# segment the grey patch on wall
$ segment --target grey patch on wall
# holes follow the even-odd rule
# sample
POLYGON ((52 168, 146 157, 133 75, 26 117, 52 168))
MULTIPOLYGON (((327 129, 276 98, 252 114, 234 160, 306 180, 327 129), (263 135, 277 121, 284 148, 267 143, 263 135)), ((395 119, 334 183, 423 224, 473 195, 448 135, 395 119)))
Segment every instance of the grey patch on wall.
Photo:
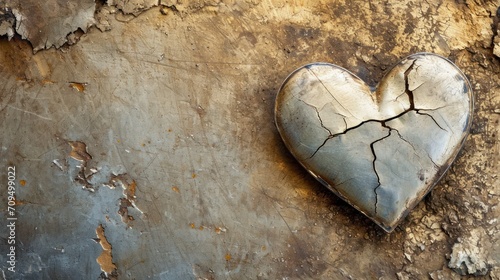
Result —
POLYGON ((105 4, 91 0, 73 1, 53 0, 49 0, 41 2, 37 1, 27 1, 5 0, 1 5, 3 9, 0 12, 0 36, 6 36, 11 39, 17 34, 31 43, 34 52, 44 49, 48 49, 52 47, 59 48, 67 43, 71 45, 75 43, 75 37, 81 36, 80 32, 86 33, 91 26, 96 25, 102 31, 109 30, 108 26, 103 28, 102 9, 107 13, 114 13, 119 10, 124 14, 136 16, 152 7, 157 6, 159 2, 155 0, 139 0, 135 1, 111 0, 105 4))
POLYGON ((54 46, 58 48, 64 45, 68 40, 67 36, 80 29, 85 33, 88 28, 94 24, 94 14, 96 6, 94 0, 84 0, 76 2, 57 0, 49 0, 44 2, 32 1, 7 1, 3 3, 4 8, 0 15, 0 35, 7 35, 10 40, 15 33, 28 40, 32 45, 34 52, 54 46))

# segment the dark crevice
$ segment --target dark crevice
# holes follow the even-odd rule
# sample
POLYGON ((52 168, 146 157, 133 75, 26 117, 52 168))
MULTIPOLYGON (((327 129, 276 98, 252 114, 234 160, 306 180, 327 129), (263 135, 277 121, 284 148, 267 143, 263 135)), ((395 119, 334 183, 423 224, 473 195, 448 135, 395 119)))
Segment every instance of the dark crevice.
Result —
POLYGON ((317 116, 320 122, 321 127, 328 131, 330 137, 331 134, 332 136, 332 133, 330 129, 329 129, 325 126, 324 125, 322 120, 320 114, 319 110, 315 107, 314 108, 317 114, 317 116))
POLYGON ((376 169, 376 162, 377 158, 374 147, 374 144, 383 140, 389 137, 391 134, 392 129, 391 128, 386 126, 385 123, 382 123, 382 127, 383 126, 389 129, 389 133, 385 136, 371 143, 370 146, 373 156, 373 162, 372 160, 373 169, 377 178, 378 185, 374 188, 375 200, 375 207, 374 209, 376 215, 377 213, 378 197, 377 190, 380 186, 381 185, 380 180, 380 178, 376 169))
POLYGON ((417 60, 415 59, 409 67, 405 70, 404 74, 405 88, 405 92, 408 96, 410 105, 410 108, 406 111, 404 113, 408 112, 408 111, 416 109, 415 108, 414 97, 413 93, 414 92, 409 89, 409 80, 408 76, 411 70, 413 70, 414 67, 417 60))
POLYGON ((450 107, 448 106, 440 106, 440 107, 428 109, 416 109, 419 111, 432 111, 430 112, 442 109, 446 107, 450 107))
POLYGON ((449 132, 440 125, 439 124, 436 120, 435 120, 433 116, 427 113, 422 113, 418 110, 416 110, 416 113, 420 115, 424 115, 430 117, 439 128, 444 131, 449 132))
POLYGON ((336 135, 329 135, 324 141, 314 152, 311 156, 306 159, 307 160, 313 158, 318 151, 327 143, 327 141, 338 135, 339 134, 334 134, 336 135))

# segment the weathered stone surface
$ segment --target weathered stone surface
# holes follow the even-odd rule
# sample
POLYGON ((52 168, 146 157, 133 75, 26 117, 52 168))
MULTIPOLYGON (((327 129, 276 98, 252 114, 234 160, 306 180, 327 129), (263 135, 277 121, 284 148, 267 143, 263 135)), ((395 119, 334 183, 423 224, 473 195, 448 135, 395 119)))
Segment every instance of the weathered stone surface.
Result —
POLYGON ((447 265, 461 275, 470 275, 479 276, 488 274, 490 267, 492 267, 496 261, 494 258, 499 259, 498 252, 493 251, 492 259, 486 252, 488 251, 484 248, 492 245, 490 244, 483 244, 485 241, 484 236, 486 233, 480 229, 473 229, 468 236, 453 245, 449 263, 447 265))
POLYGON ((7 34, 11 39, 15 32, 23 38, 31 42, 34 52, 54 46, 57 48, 67 42, 67 36, 79 29, 86 32, 89 27, 94 24, 94 20, 95 4, 94 0, 72 1, 54 0, 38 1, 2 0, 0 5, 3 9, 4 16, 0 16, 0 35, 7 34), (16 19, 13 20, 11 15, 16 19))
MULTIPOLYGON (((172 7, 153 8, 137 16, 124 16, 118 8, 101 13, 102 32, 93 27, 73 46, 34 52, 30 43, 15 35, 9 42, 5 34, 0 43, 0 166, 17 165, 19 222, 17 230, 19 260, 15 274, 8 274, 5 246, 0 244, 0 266, 8 279, 98 279, 101 269, 97 259, 104 250, 95 240, 95 229, 102 223, 120 279, 367 279, 424 278, 491 280, 500 277, 499 171, 500 143, 500 61, 492 55, 493 27, 498 1, 423 1, 373 0, 369 1, 201 0, 170 0, 161 2, 172 7), (273 123, 274 98, 283 79, 297 67, 318 60, 341 65, 374 86, 395 63, 410 54, 425 51, 446 56, 462 69, 470 80, 476 97, 472 128, 460 155, 441 181, 390 235, 313 179, 287 151, 273 123), (485 276, 462 276, 448 266, 454 244, 469 240, 471 230, 478 228, 484 231, 479 242, 488 271, 485 276), (70 156, 72 148, 67 141, 82 141, 92 157, 84 167, 70 156), (113 177, 125 174, 123 184, 136 181, 135 206, 129 206, 120 184, 113 184, 113 177), (125 225, 119 211, 123 203, 132 219, 125 225), (91 184, 95 192, 81 186, 91 184)), ((0 205, 7 205, 5 193, 0 195, 0 205)), ((6 172, 1 172, 0 184, 7 182, 6 172)), ((0 237, 6 238, 6 227, 0 226, 0 237)))
POLYGON ((131 0, 133 1, 127 0, 110 0, 106 2, 110 6, 115 6, 122 11, 127 14, 133 14, 137 15, 146 10, 150 9, 151 7, 158 6, 159 1, 157 0, 131 0))

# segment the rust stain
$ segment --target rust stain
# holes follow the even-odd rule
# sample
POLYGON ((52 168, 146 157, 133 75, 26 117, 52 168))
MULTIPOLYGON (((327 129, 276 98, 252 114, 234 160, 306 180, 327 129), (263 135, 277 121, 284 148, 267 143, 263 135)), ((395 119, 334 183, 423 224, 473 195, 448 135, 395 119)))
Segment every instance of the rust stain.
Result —
POLYGON ((218 234, 224 233, 228 230, 227 229, 223 227, 219 227, 217 225, 214 229, 215 233, 218 234))
POLYGON ((100 266, 101 270, 105 275, 109 279, 117 279, 117 269, 116 265, 112 262, 112 246, 107 240, 105 233, 104 227, 100 223, 96 230, 97 239, 103 250, 99 257, 96 260, 100 266))
POLYGON ((128 185, 124 191, 124 193, 129 201, 133 201, 136 197, 135 192, 136 192, 137 184, 135 180, 131 180, 133 181, 129 184, 128 185))
POLYGON ((198 176, 194 173, 193 172, 191 176, 193 179, 197 177, 198 176))
POLYGON ((19 200, 17 199, 14 201, 16 206, 23 205, 27 203, 29 203, 23 200, 19 200))
POLYGON ((226 253, 225 258, 226 261, 230 261, 232 258, 232 257, 230 253, 226 253))
POLYGON ((52 84, 56 83, 52 80, 48 79, 43 79, 41 82, 42 85, 52 84))
POLYGON ((87 147, 85 143, 80 141, 68 141, 68 143, 71 147, 72 149, 69 156, 77 160, 86 162, 87 161, 91 159, 92 159, 92 157, 87 151, 87 147))
POLYGON ((26 184, 26 180, 20 180, 20 184, 21 186, 25 186, 26 184))
POLYGON ((194 223, 191 223, 189 224, 192 229, 194 229, 196 227, 194 223))
POLYGON ((311 195, 312 194, 312 190, 305 188, 299 188, 295 190, 297 194, 301 197, 307 197, 311 195))
POLYGON ((180 191, 178 187, 177 186, 173 186, 172 189, 174 192, 179 193, 180 193, 180 191))
POLYGON ((83 92, 85 91, 85 87, 87 84, 88 83, 73 82, 69 82, 69 87, 75 89, 79 92, 83 92))

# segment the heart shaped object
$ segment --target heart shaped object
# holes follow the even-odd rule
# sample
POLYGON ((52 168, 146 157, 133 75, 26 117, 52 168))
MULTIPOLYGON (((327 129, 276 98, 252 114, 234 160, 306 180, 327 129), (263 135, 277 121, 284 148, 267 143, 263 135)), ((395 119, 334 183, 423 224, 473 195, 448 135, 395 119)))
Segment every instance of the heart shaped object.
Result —
POLYGON ((405 58, 389 71, 374 90, 359 78, 342 67, 325 63, 310 64, 297 69, 285 80, 277 96, 275 108, 275 119, 278 130, 285 144, 297 160, 321 183, 371 219, 389 233, 434 186, 454 161, 466 138, 471 124, 471 114, 473 110, 473 94, 466 76, 449 60, 431 53, 418 53, 405 58))

